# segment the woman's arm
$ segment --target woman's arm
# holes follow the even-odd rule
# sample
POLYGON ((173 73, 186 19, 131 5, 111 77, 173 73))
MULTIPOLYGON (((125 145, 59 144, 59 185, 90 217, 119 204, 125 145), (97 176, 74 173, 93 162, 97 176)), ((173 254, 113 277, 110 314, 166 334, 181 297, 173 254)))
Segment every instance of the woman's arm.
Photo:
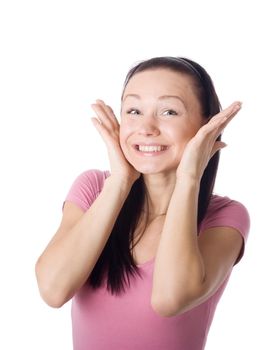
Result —
POLYGON ((53 307, 60 307, 69 300, 88 278, 108 239, 115 222, 133 184, 110 176, 105 181, 102 191, 89 209, 85 213, 73 203, 66 202, 64 207, 62 221, 58 230, 36 263, 36 276, 41 296, 42 296, 46 303, 53 307))
POLYGON ((242 239, 240 235, 234 228, 215 228, 212 232, 205 232, 199 241, 197 234, 197 219, 199 187, 202 176, 209 161, 214 154, 226 145, 222 142, 216 140, 223 130, 241 108, 241 104, 237 102, 212 118, 208 123, 201 127, 197 133, 188 143, 184 150, 182 158, 176 172, 177 180, 169 205, 156 257, 151 298, 152 307, 160 314, 170 316, 187 310, 203 301, 221 284, 233 265, 241 249, 242 239))
POLYGON ((165 222, 163 228, 155 262, 152 293, 151 300, 152 306, 156 312, 163 316, 173 316, 183 312, 199 304, 208 298, 222 283, 235 262, 241 249, 242 243, 242 237, 235 229, 221 227, 210 229, 205 232, 199 237, 197 235, 197 209, 199 184, 191 179, 181 178, 177 182, 169 205, 165 222))

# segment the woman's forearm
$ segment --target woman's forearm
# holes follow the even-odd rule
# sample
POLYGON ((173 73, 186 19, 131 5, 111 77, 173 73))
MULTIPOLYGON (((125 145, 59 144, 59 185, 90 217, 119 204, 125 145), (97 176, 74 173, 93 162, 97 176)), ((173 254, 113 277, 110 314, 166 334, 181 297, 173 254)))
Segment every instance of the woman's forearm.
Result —
POLYGON ((83 215, 72 228, 59 238, 52 241, 45 250, 38 260, 36 267, 37 280, 41 294, 48 304, 55 307, 59 307, 71 298, 75 293, 84 283, 90 274, 106 243, 120 211, 127 197, 132 185, 109 177, 105 181, 102 191, 89 209, 83 215))
POLYGON ((203 260, 198 247, 197 236, 197 218, 199 186, 199 182, 192 179, 184 177, 177 180, 169 205, 156 256, 153 279, 152 298, 152 306, 163 315, 171 315, 184 306, 192 299, 204 281, 205 275, 203 260))

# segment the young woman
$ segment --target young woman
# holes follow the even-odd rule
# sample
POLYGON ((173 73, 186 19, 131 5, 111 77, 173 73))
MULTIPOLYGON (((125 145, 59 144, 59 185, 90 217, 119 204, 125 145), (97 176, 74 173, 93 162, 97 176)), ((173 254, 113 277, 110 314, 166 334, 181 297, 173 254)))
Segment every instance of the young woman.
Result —
POLYGON ((126 78, 122 95, 121 118, 120 125, 111 108, 99 99, 92 107, 97 116, 91 120, 107 146, 111 170, 107 171, 93 169, 83 172, 74 182, 64 202, 62 221, 58 230, 36 263, 36 275, 42 297, 51 307, 59 307, 72 298, 73 345, 75 350, 105 350, 109 349, 126 350, 150 349, 157 350, 199 350, 204 349, 209 328, 218 302, 225 288, 233 267, 242 256, 249 228, 249 217, 246 208, 240 203, 229 198, 212 194, 219 158, 219 151, 226 146, 220 139, 221 133, 241 108, 241 102, 234 102, 222 112, 211 78, 200 65, 186 58, 168 57, 158 57, 141 62, 131 69, 126 78))

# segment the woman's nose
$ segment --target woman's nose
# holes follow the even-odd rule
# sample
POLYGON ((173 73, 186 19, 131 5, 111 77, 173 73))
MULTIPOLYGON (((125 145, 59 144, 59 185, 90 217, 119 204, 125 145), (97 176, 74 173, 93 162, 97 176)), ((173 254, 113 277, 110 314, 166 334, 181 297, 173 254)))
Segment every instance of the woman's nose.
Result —
POLYGON ((158 135, 159 133, 159 129, 156 121, 154 117, 144 117, 140 125, 139 126, 139 134, 144 135, 158 135))

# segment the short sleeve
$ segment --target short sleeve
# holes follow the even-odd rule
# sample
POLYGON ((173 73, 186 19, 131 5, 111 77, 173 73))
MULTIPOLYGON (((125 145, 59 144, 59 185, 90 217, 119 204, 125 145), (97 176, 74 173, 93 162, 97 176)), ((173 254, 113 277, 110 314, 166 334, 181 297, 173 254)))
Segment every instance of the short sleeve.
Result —
POLYGON ((62 208, 63 209, 65 202, 69 201, 76 204, 78 206, 84 211, 88 210, 92 204, 98 196, 102 189, 104 185, 105 179, 111 174, 107 171, 103 171, 96 169, 92 169, 83 172, 76 178, 71 186, 63 203, 62 208))
POLYGON ((206 229, 214 227, 231 227, 236 229, 240 233, 243 238, 244 243, 236 263, 241 259, 244 253, 244 248, 248 237, 250 226, 250 219, 248 211, 245 206, 241 203, 237 201, 231 199, 227 197, 213 196, 205 217, 201 223, 199 233, 202 234, 206 229))

